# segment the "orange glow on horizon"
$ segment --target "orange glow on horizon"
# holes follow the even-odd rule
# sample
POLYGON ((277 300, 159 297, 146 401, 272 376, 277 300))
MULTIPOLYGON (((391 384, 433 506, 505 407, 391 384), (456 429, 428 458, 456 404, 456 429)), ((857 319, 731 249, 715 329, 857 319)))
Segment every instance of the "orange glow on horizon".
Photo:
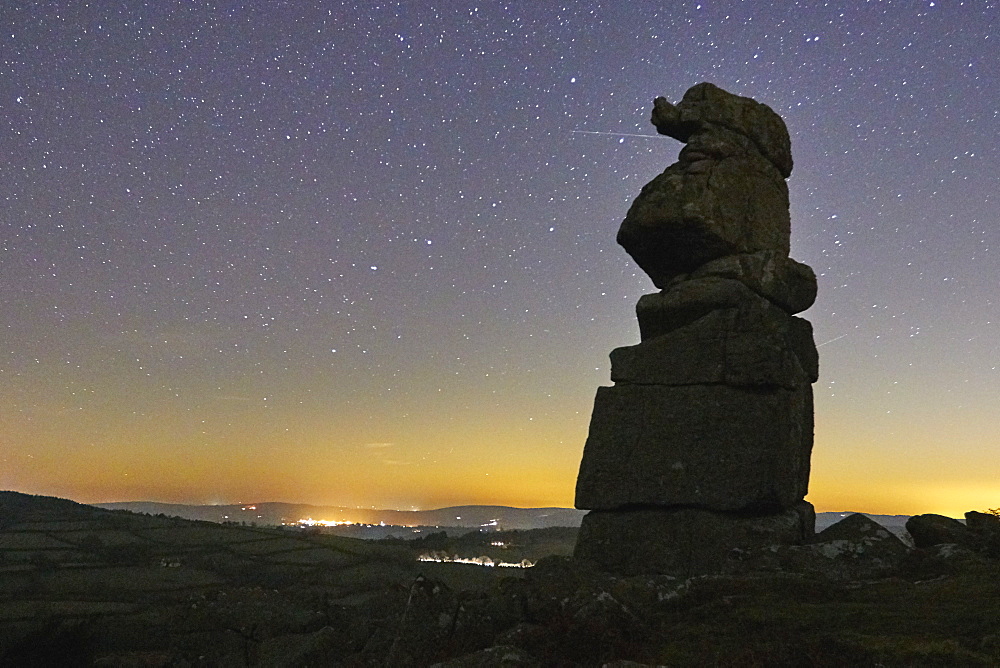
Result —
MULTIPOLYGON (((1 453, 8 463, 0 471, 0 488, 96 503, 143 500, 195 504, 276 501, 346 507, 359 506, 389 509, 438 508, 459 505, 500 505, 520 507, 572 507, 577 473, 589 416, 577 405, 577 410, 566 409, 561 417, 527 424, 510 415, 501 427, 485 411, 452 423, 431 423, 364 429, 355 424, 339 435, 332 424, 313 418, 281 430, 257 422, 256 446, 245 448, 253 430, 247 425, 210 437, 180 430, 175 423, 143 434, 133 428, 103 429, 99 448, 76 436, 58 416, 46 432, 22 433, 22 448, 1 453), (64 427, 65 440, 55 440, 64 427)), ((856 422, 818 403, 809 499, 818 511, 910 515, 931 512, 959 518, 966 511, 1000 507, 1000 488, 989 465, 992 442, 987 424, 968 422, 966 432, 947 431, 915 416, 913 431, 902 417, 886 418, 886 424, 856 422), (938 445, 948 439, 956 448, 945 450, 938 445)))

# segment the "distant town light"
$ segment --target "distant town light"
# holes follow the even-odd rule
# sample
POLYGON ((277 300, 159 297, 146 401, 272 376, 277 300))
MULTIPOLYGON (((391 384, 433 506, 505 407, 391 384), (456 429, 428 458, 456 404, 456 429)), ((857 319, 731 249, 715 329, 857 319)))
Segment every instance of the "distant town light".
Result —
POLYGON ((353 525, 356 523, 352 521, 322 520, 314 520, 311 518, 305 518, 297 521, 295 525, 306 527, 322 526, 323 527, 332 527, 348 525, 353 525))

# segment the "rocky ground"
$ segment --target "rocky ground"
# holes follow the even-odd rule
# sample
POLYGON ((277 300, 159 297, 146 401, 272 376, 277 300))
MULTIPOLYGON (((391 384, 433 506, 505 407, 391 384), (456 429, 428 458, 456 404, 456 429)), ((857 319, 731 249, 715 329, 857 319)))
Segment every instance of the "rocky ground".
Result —
MULTIPOLYGON (((859 516, 824 531, 812 545, 733 557, 729 575, 686 579, 661 576, 613 576, 595 571, 566 557, 548 557, 526 570, 416 561, 417 554, 433 547, 446 553, 457 545, 377 543, 269 529, 231 526, 101 510, 61 500, 0 491, 0 666, 198 666, 443 665, 447 666, 646 665, 696 666, 1000 665, 1000 561, 987 544, 954 526, 925 521, 922 547, 914 550, 859 516)), ((566 538, 550 532, 532 543, 531 532, 519 532, 520 554, 565 551, 566 538)))

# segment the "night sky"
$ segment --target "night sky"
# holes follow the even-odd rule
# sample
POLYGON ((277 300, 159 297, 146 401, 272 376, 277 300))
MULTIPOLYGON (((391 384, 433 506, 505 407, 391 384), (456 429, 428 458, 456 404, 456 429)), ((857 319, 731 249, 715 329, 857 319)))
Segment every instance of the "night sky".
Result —
POLYGON ((821 510, 951 514, 1000 506, 1000 213, 1000 5, 995 2, 463 2, 20 1, 7 0, 0 13, 0 488, 94 502, 143 499, 195 503, 270 501, 419 508, 471 503, 571 506, 595 389, 609 382, 609 350, 639 341, 633 304, 654 286, 615 242, 616 229, 640 187, 674 161, 682 144, 656 134, 648 119, 656 95, 677 102, 688 87, 703 80, 768 104, 785 119, 792 137, 792 256, 816 269, 821 294, 809 312, 821 356, 810 500, 821 510))

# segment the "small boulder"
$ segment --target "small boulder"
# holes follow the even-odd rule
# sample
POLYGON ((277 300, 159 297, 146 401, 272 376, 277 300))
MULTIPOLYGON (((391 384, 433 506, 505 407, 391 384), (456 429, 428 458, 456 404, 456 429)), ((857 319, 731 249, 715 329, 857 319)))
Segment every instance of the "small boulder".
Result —
POLYGON ((966 526, 971 532, 978 534, 1000 534, 1000 517, 991 513, 986 513, 974 511, 965 512, 966 526))
POLYGON ((839 560, 841 575, 848 574, 851 580, 883 575, 895 570, 911 550, 908 546, 894 534, 863 514, 855 513, 829 527, 815 536, 810 547, 832 560, 839 560))
POLYGON ((906 523, 906 528, 912 537, 917 548, 923 548, 943 544, 956 544, 968 546, 972 543, 968 527, 958 520, 937 514, 923 514, 909 518, 906 523))
POLYGON ((862 513, 854 513, 831 525, 816 535, 811 543, 819 543, 838 540, 857 542, 889 540, 894 539, 905 548, 905 544, 887 529, 862 513))

